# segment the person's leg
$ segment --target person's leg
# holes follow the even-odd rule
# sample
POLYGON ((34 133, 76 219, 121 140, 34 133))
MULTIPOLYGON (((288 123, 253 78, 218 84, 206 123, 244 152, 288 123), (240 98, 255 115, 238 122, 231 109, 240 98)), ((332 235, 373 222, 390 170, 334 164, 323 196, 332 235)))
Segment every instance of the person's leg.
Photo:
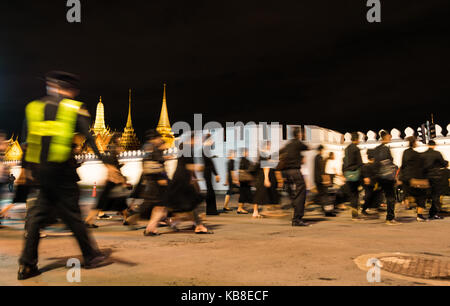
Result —
POLYGON ((243 214, 248 214, 248 210, 247 212, 244 208, 244 203, 239 203, 238 206, 237 212, 243 214))
POLYGON ((374 196, 373 186, 364 185, 364 193, 365 191, 364 199, 364 203, 362 209, 362 213, 365 214, 367 209, 372 207, 373 201, 373 194, 374 196))
POLYGON ((51 190, 56 194, 55 201, 53 204, 57 210, 57 214, 70 229, 73 232, 82 252, 85 262, 90 260, 99 255, 100 253, 94 240, 90 238, 88 232, 82 219, 79 204, 79 189, 76 183, 72 185, 60 186, 51 190))
POLYGON ((359 183, 357 182, 347 182, 349 194, 350 202, 352 209, 352 218, 358 218, 359 214, 358 212, 359 206, 359 190, 358 192, 359 183))
POLYGON ((148 234, 157 234, 157 230, 159 222, 164 219, 167 215, 167 210, 165 207, 161 206, 155 206, 152 211, 150 220, 146 228, 145 233, 148 234))
POLYGON ((387 204, 387 212, 386 219, 387 221, 391 221, 395 219, 395 190, 394 192, 395 182, 393 181, 389 181, 381 180, 380 184, 385 196, 387 204))
POLYGON ((51 195, 47 190, 43 188, 40 192, 37 200, 35 204, 27 210, 26 222, 25 231, 26 238, 25 239, 25 245, 19 260, 19 265, 32 266, 36 266, 38 261, 38 248, 40 236, 40 230, 42 226, 46 221, 49 215, 50 208, 50 204, 52 201, 51 195))
POLYGON ((434 218, 438 213, 440 209, 440 198, 441 194, 440 187, 440 181, 438 180, 432 179, 430 180, 431 190, 432 204, 429 212, 429 216, 430 218, 434 218))
POLYGON ((415 188, 411 188, 411 194, 414 198, 417 206, 416 210, 417 212, 417 221, 421 222, 426 221, 428 221, 426 217, 424 216, 424 212, 426 205, 426 198, 427 198, 426 194, 426 190, 422 189, 415 188))
POLYGON ((212 232, 208 230, 206 226, 204 225, 202 220, 198 213, 197 209, 194 209, 192 212, 195 228, 195 233, 198 234, 211 234, 212 232))
POLYGON ((231 199, 231 188, 227 193, 225 197, 225 199, 223 209, 225 211, 231 211, 231 210, 228 206, 231 199))
POLYGON ((293 192, 292 200, 292 204, 294 208, 294 214, 292 222, 301 222, 304 215, 305 204, 306 198, 306 185, 300 170, 288 170, 287 173, 290 182, 291 182, 295 185, 295 189, 293 192))
POLYGON ((216 197, 214 189, 210 177, 209 180, 206 178, 205 177, 206 183, 206 187, 207 191, 206 198, 206 213, 214 215, 218 213, 217 210, 216 197))
POLYGON ((253 213, 252 217, 255 218, 262 218, 262 216, 259 212, 258 204, 254 204, 253 207, 253 213))

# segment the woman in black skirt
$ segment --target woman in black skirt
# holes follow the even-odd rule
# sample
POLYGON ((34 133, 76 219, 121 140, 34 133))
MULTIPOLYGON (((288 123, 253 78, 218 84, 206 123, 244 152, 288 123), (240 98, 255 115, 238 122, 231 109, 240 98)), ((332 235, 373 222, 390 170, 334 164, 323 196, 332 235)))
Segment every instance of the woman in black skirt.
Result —
POLYGON ((242 151, 242 156, 240 160, 239 169, 239 192, 240 190, 239 204, 237 212, 239 214, 249 214, 244 208, 244 204, 253 204, 253 197, 251 189, 251 185, 253 180, 253 176, 251 172, 251 168, 252 164, 248 159, 248 151, 245 147, 242 151))
POLYGON ((228 190, 225 197, 223 209, 224 212, 232 211, 232 209, 228 207, 232 196, 235 192, 234 190, 237 186, 237 182, 235 170, 235 152, 234 150, 230 150, 228 154, 227 171, 227 180, 226 185, 228 186, 228 190))
MULTIPOLYGON (((95 220, 100 211, 117 211, 122 213, 124 220, 126 220, 128 214, 127 211, 128 207, 126 201, 126 195, 116 195, 114 191, 118 188, 121 188, 121 185, 125 186, 126 182, 126 178, 123 176, 121 176, 121 183, 115 183, 107 179, 106 184, 99 198, 96 208, 90 211, 85 221, 86 226, 90 228, 97 228, 99 227, 95 224, 95 220)), ((123 166, 119 162, 118 157, 121 152, 120 141, 120 134, 115 133, 112 137, 110 146, 106 156, 106 164, 111 165, 118 169, 119 169, 123 166)))
POLYGON ((151 130, 147 134, 148 141, 144 149, 146 153, 143 162, 143 175, 142 179, 145 186, 143 193, 144 202, 142 205, 141 217, 150 218, 150 220, 144 233, 145 236, 159 236, 157 229, 160 221, 166 218, 167 214, 167 205, 165 201, 168 183, 169 180, 165 170, 164 163, 165 161, 163 153, 167 146, 159 133, 155 130, 151 130))
MULTIPOLYGON (((178 163, 173 178, 169 184, 167 193, 166 194, 166 202, 168 205, 170 211, 174 213, 190 213, 194 222, 195 230, 195 234, 212 234, 203 224, 201 219, 198 214, 197 209, 198 205, 203 201, 203 197, 200 192, 195 172, 199 172, 203 171, 204 166, 194 161, 194 142, 195 144, 194 133, 181 145, 181 155, 178 159, 178 163)), ((171 227, 176 228, 176 220, 170 219, 171 227)))
POLYGON ((275 168, 278 162, 271 160, 270 149, 271 151, 271 144, 268 140, 265 144, 264 149, 259 152, 259 168, 256 181, 256 191, 254 197, 254 201, 256 205, 253 215, 254 218, 259 218, 263 217, 259 214, 258 205, 275 205, 279 204, 279 194, 277 188, 282 182, 281 176, 276 174, 275 168))

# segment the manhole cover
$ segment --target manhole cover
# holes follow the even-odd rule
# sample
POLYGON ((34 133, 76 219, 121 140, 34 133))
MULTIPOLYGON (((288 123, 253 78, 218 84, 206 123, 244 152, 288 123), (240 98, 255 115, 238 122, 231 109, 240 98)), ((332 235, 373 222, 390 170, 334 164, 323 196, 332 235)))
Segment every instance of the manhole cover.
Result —
POLYGON ((420 254, 392 253, 380 253, 378 254, 368 254, 362 255, 354 259, 355 262, 360 269, 369 272, 375 267, 375 262, 379 266, 381 279, 388 277, 397 278, 414 282, 421 282, 433 285, 450 285, 450 259, 443 255, 437 254, 433 254, 433 256, 424 253, 420 254))
POLYGON ((450 261, 445 261, 440 259, 424 258, 426 257, 402 255, 404 256, 387 256, 379 258, 382 265, 381 269, 388 272, 399 274, 416 278, 443 280, 450 280, 450 261))

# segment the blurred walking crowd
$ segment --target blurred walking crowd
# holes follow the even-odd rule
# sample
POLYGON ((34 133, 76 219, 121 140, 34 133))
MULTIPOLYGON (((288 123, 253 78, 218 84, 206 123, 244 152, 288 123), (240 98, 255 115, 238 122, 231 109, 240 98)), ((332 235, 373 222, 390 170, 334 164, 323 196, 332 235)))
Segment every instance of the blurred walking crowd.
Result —
POLYGON ((182 152, 191 152, 177 157, 177 167, 170 179, 164 163, 173 156, 165 154, 168 148, 161 135, 155 130, 148 130, 143 149, 145 153, 142 163, 142 174, 137 186, 131 186, 120 170, 122 166, 119 157, 121 151, 119 134, 114 134, 107 152, 101 155, 90 132, 90 117, 84 104, 73 99, 79 94, 78 76, 62 72, 51 72, 46 76, 47 96, 27 104, 23 135, 25 140, 21 174, 16 179, 3 161, 6 147, 6 134, 0 132, 0 186, 2 191, 8 186, 10 192, 14 192, 13 200, 0 211, 0 217, 6 216, 15 203, 27 203, 25 226, 25 246, 19 261, 18 279, 25 279, 41 274, 37 267, 39 239, 43 237, 42 229, 61 220, 74 235, 83 253, 85 269, 105 265, 108 256, 100 251, 87 228, 97 228, 97 220, 112 218, 104 212, 116 211, 123 217, 123 225, 135 229, 139 229, 139 219, 148 220, 144 230, 144 236, 160 236, 159 228, 163 226, 179 232, 187 221, 194 234, 214 234, 205 224, 204 214, 211 216, 234 211, 231 205, 233 196, 239 193, 237 214, 250 215, 255 219, 288 215, 286 207, 293 207, 292 227, 311 226, 304 219, 306 204, 317 204, 325 217, 334 217, 345 209, 345 203, 350 203, 352 220, 363 221, 386 211, 386 225, 399 225, 395 212, 396 202, 410 209, 415 202, 417 208, 416 221, 421 222, 441 219, 442 211, 441 196, 448 194, 449 182, 448 163, 436 149, 435 141, 429 141, 427 151, 421 154, 415 150, 417 140, 414 136, 407 138, 409 148, 404 151, 400 169, 395 165, 389 146, 391 135, 385 131, 380 132, 381 145, 367 151, 368 163, 364 164, 358 144, 359 133, 352 133, 352 142, 346 149, 341 173, 336 167, 334 154, 330 151, 324 157, 325 147, 309 148, 302 140, 303 136, 300 128, 293 128, 292 139, 278 152, 272 152, 270 141, 265 141, 259 150, 257 160, 249 160, 247 148, 228 152, 226 184, 228 188, 221 211, 217 207, 214 183, 221 182, 213 158, 208 153, 215 144, 210 134, 199 139, 192 133, 182 141, 182 152), (77 170, 82 161, 75 158, 85 140, 106 167, 108 172, 106 183, 94 208, 83 219, 79 205, 80 193, 77 170), (317 150, 313 169, 309 169, 315 185, 313 192, 309 192, 304 177, 304 152, 312 149, 317 150), (199 146, 203 148, 202 157, 195 158, 194 149, 199 146), (289 195, 290 205, 282 205, 283 194, 289 195), (206 193, 201 192, 199 183, 202 179, 206 184, 206 193), (425 212, 428 199, 431 205, 427 216, 425 212), (201 210, 202 202, 206 202, 206 212, 201 210))

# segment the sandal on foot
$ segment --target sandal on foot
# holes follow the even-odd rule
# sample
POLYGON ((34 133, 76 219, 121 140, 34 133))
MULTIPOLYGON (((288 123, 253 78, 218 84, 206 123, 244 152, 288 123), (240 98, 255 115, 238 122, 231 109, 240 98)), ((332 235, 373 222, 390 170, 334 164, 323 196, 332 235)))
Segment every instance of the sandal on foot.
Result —
POLYGON ((159 236, 162 234, 158 233, 144 231, 144 236, 159 236))

